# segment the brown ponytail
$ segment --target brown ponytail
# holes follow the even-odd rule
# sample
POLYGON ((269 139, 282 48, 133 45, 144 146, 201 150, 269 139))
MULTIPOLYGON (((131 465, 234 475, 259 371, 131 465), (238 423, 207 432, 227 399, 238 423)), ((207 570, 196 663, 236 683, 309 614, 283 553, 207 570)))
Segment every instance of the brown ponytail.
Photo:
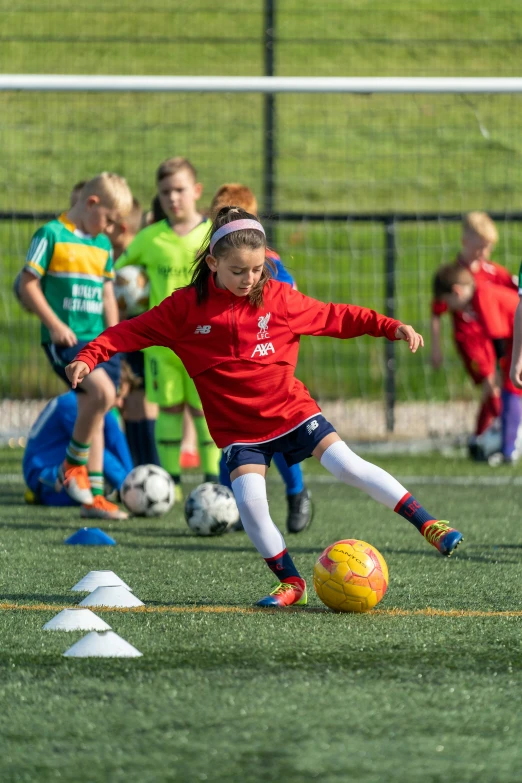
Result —
MULTIPOLYGON (((206 257, 210 254, 210 238, 221 227, 236 220, 248 219, 257 220, 259 219, 255 216, 238 207, 225 206, 221 208, 218 212, 209 231, 204 247, 200 250, 193 264, 193 273, 190 285, 196 288, 198 304, 202 302, 208 295, 208 280, 212 273, 206 261, 206 257)), ((223 257, 229 250, 244 247, 255 249, 266 246, 265 236, 261 231, 249 228, 236 231, 226 235, 215 244, 212 254, 216 259, 223 257)), ((248 294, 249 303, 260 308, 263 304, 263 290, 266 283, 272 278, 276 271, 275 263, 269 258, 265 257, 265 262, 260 279, 248 294)))

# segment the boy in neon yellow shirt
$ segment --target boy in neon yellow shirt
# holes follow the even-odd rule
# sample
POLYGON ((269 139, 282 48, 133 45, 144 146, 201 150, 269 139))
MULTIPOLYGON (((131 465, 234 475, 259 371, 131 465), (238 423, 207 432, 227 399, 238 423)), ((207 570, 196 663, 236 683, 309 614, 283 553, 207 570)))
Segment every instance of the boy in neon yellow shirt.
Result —
MULTIPOLYGON (((158 169, 156 177, 160 204, 168 218, 142 229, 115 265, 116 270, 130 264, 144 266, 150 281, 150 307, 154 307, 178 288, 188 285, 191 279, 191 268, 197 252, 204 243, 210 224, 198 211, 197 206, 202 190, 193 165, 186 158, 176 157, 164 161, 158 169)), ((183 411, 186 404, 193 417, 197 433, 202 466, 206 481, 218 481, 220 452, 212 440, 204 417, 200 399, 193 382, 179 359, 169 348, 154 347, 145 350, 145 386, 147 399, 158 404, 160 408, 155 430, 157 446, 161 464, 169 473, 176 484, 177 499, 181 499, 180 474, 180 451, 183 427, 183 411)))

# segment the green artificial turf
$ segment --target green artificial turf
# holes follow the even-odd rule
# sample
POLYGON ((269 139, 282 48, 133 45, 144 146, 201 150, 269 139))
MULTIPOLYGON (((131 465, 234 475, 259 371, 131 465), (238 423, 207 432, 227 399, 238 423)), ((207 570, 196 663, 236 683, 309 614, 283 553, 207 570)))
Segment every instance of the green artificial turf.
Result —
MULTIPOLYGON (((515 783, 522 775, 519 747, 522 723, 517 703, 521 675, 520 630, 521 535, 519 522, 522 487, 505 467, 497 472, 453 457, 375 458, 378 463, 408 481, 408 489, 437 515, 451 519, 465 534, 465 542, 451 560, 442 559, 405 521, 355 491, 335 483, 324 483, 325 472, 310 460, 304 465, 317 510, 311 529, 286 541, 310 587, 309 611, 241 613, 269 589, 271 575, 242 532, 207 540, 190 536, 179 506, 163 518, 99 525, 118 540, 115 548, 67 547, 62 541, 82 525, 77 510, 34 507, 21 504, 20 449, 0 451, 1 536, 0 604, 56 606, 56 610, 0 609, 0 737, 0 780, 5 781, 220 781, 344 781, 355 778, 362 783, 440 781, 515 783), (102 612, 112 628, 144 654, 136 660, 67 660, 61 655, 82 633, 42 632, 42 625, 62 607, 73 605, 81 598, 69 589, 91 569, 113 569, 154 612, 102 612), (326 545, 346 536, 367 539, 382 552, 390 568, 390 586, 377 612, 361 615, 337 615, 323 610, 310 585, 314 560, 326 545), (426 614, 427 607, 461 615, 426 614), (455 485, 456 477, 468 476, 469 484, 455 485)), ((285 501, 278 474, 270 475, 269 494, 273 516, 284 531, 285 501)), ((197 478, 189 474, 186 493, 197 478)))

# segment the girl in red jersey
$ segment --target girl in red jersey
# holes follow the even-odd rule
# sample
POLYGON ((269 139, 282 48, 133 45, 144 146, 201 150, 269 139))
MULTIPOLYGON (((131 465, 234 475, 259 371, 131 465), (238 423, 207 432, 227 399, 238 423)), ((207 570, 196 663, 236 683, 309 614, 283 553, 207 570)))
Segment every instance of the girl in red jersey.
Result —
POLYGON ((175 291, 158 306, 140 316, 112 327, 82 349, 66 370, 73 388, 98 364, 119 351, 131 351, 154 345, 170 347, 182 360, 199 393, 213 439, 225 452, 233 490, 246 533, 279 580, 274 590, 257 603, 261 606, 305 605, 307 587, 287 551, 283 537, 271 519, 267 500, 265 478, 274 452, 283 453, 289 466, 313 455, 340 481, 359 488, 409 521, 444 555, 450 555, 462 539, 462 534, 430 515, 394 477, 353 453, 323 416, 305 386, 294 376, 301 334, 349 338, 366 334, 407 342, 413 354, 424 340, 412 327, 363 307, 319 302, 272 278, 264 230, 255 217, 236 207, 223 207, 218 213, 211 228, 209 242, 196 259, 191 285, 175 291))

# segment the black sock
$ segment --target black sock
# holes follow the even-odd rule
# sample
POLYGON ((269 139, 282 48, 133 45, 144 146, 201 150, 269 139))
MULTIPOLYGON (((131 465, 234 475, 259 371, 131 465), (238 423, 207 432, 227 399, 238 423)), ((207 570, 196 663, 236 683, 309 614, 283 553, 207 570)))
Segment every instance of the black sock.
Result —
POLYGON ((141 447, 143 458, 145 464, 152 464, 160 466, 160 462, 155 439, 155 419, 144 419, 139 422, 140 432, 141 447))
POLYGON ((139 465, 144 464, 141 446, 140 427, 141 422, 127 421, 125 424, 126 436, 133 464, 135 467, 139 465))

